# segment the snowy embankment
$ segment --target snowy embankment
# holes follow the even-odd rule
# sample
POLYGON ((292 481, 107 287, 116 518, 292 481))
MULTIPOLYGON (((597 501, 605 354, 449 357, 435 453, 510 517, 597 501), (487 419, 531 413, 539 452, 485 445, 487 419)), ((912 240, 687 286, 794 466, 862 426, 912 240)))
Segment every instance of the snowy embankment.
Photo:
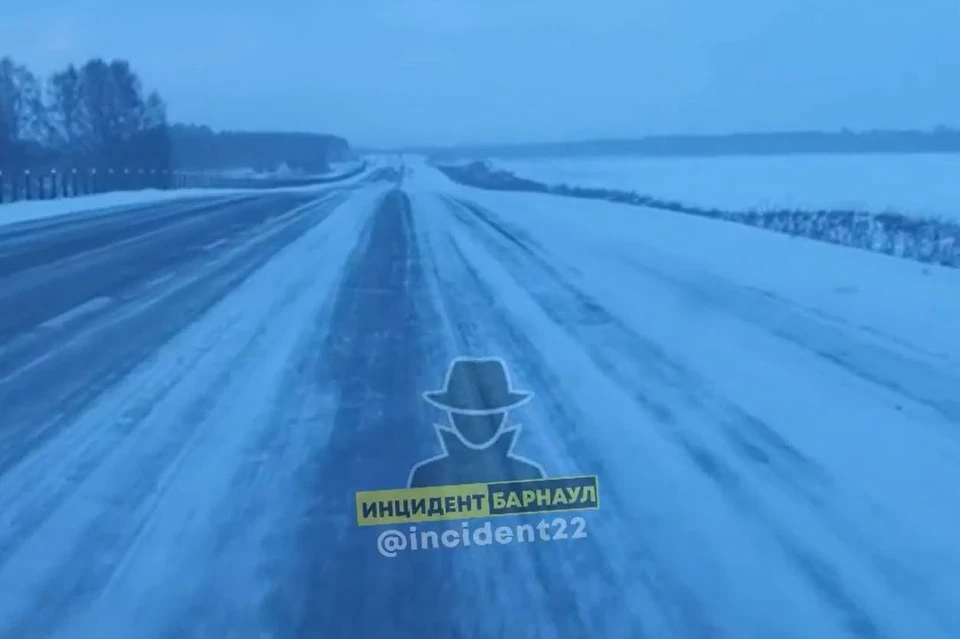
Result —
POLYGON ((53 200, 34 200, 0 204, 0 226, 35 220, 102 210, 109 208, 143 205, 192 198, 236 194, 244 192, 234 189, 209 189, 198 188, 194 189, 163 190, 151 189, 106 193, 53 200))
MULTIPOLYGON (((769 233, 745 225, 719 224, 699 216, 682 216, 653 208, 642 210, 616 202, 581 202, 575 199, 506 192, 499 188, 482 191, 449 182, 449 176, 430 182, 434 188, 496 211, 515 212, 510 218, 517 223, 526 219, 530 237, 558 236, 568 243, 556 251, 564 255, 596 236, 597 249, 588 258, 618 261, 617 253, 635 261, 641 256, 672 268, 674 281, 698 280, 717 288, 716 298, 733 304, 728 282, 749 291, 750 303, 762 305, 779 301, 794 310, 810 314, 830 324, 864 331, 868 335, 897 343, 913 352, 925 352, 960 363, 960 344, 953 328, 960 319, 960 273, 955 269, 924 265, 802 238, 769 233)), ((619 270, 603 274, 617 291, 630 276, 619 270)))
POLYGON ((536 161, 483 163, 443 168, 453 180, 487 189, 533 191, 626 203, 746 224, 780 232, 926 262, 960 268, 960 187, 945 175, 960 168, 960 159, 949 156, 881 156, 873 158, 808 156, 796 157, 536 161), (858 161, 871 170, 853 170, 858 161), (619 162, 619 169, 603 172, 619 162), (897 162, 903 165, 903 171, 896 171, 897 162), (872 184, 876 193, 867 193, 872 184))
POLYGON ((123 207, 135 207, 184 199, 235 195, 260 194, 271 192, 305 192, 328 189, 334 186, 351 186, 373 175, 385 167, 374 159, 369 159, 361 166, 354 166, 327 183, 280 187, 271 189, 221 188, 186 188, 169 190, 147 189, 136 191, 120 191, 53 200, 32 200, 0 204, 0 227, 16 223, 123 207))

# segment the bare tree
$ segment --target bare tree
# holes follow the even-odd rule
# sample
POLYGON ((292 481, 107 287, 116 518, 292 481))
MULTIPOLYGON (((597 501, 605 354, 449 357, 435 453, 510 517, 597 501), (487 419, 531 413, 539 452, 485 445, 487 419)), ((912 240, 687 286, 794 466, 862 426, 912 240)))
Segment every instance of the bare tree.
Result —
POLYGON ((0 162, 13 165, 25 162, 37 147, 44 127, 44 114, 40 84, 30 71, 9 58, 5 57, 0 60, 0 162))
POLYGON ((92 139, 80 73, 73 64, 66 69, 54 74, 49 80, 47 89, 48 143, 67 161, 75 161, 92 151, 92 139))

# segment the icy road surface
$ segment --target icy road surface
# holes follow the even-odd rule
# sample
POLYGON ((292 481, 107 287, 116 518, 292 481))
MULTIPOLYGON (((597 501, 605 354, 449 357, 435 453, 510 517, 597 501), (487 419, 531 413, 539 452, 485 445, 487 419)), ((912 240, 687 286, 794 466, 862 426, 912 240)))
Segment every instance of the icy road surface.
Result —
POLYGON ((955 272, 686 216, 544 196, 491 193, 457 187, 419 163, 400 182, 367 183, 315 193, 241 195, 149 205, 133 212, 0 228, 0 637, 129 638, 679 638, 953 638, 960 635, 960 337, 960 276, 955 272), (403 487, 412 465, 441 452, 432 424, 446 420, 420 393, 441 388, 450 360, 457 355, 504 357, 515 385, 537 395, 509 418, 523 425, 515 452, 540 463, 550 475, 597 474, 601 509, 585 513, 586 539, 407 552, 389 560, 376 551, 377 528, 356 526, 354 491, 403 487))

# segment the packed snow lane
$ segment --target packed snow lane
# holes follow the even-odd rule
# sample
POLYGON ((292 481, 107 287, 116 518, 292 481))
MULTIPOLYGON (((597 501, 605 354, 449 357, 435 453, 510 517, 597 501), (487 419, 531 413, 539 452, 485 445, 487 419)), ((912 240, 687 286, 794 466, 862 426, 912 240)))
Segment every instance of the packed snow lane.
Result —
POLYGON ((57 241, 64 236, 61 228, 50 238, 60 251, 22 237, 17 246, 30 245, 31 251, 19 255, 45 254, 50 260, 23 270, 10 267, 0 278, 0 297, 4 311, 0 319, 4 339, 0 346, 0 404, 3 408, 5 426, 0 434, 0 470, 19 459, 25 448, 67 426, 78 411, 229 290, 271 256, 325 216, 342 196, 332 193, 319 200, 287 195, 173 208, 160 227, 122 224, 110 217, 104 224, 138 229, 117 242, 113 233, 98 234, 94 228, 83 234, 88 241, 68 252, 57 241))
POLYGON ((10 227, 0 234, 0 302, 7 311, 0 320, 0 337, 6 342, 22 331, 36 326, 92 299, 117 295, 146 278, 157 276, 203 250, 212 247, 315 198, 301 195, 277 195, 268 197, 221 198, 153 206, 137 210, 26 228, 10 227))
POLYGON ((305 501, 290 533, 295 551, 274 602, 281 637, 382 637, 389 636, 454 637, 459 578, 454 558, 437 554, 414 557, 398 566, 386 565, 373 548, 369 531, 356 530, 354 492, 361 490, 403 486, 412 463, 431 455, 430 414, 421 397, 422 389, 435 382, 450 352, 444 349, 444 329, 430 296, 415 219, 406 194, 393 190, 380 204, 349 263, 326 328, 318 331, 300 382, 292 387, 320 384, 338 398, 330 419, 327 445, 303 468, 305 501))
POLYGON ((472 316, 471 340, 517 361, 541 400, 530 405, 544 410, 523 433, 536 433, 577 472, 598 472, 602 484, 606 537, 601 551, 617 577, 578 593, 578 604, 601 636, 623 636, 646 629, 649 636, 950 637, 960 632, 960 545, 952 531, 958 523, 953 492, 960 479, 960 418, 951 389, 960 388, 959 344, 948 336, 960 315, 951 293, 960 283, 956 273, 707 221, 613 205, 587 205, 556 197, 496 194, 455 187, 424 174, 413 209, 434 217, 436 234, 449 248, 438 269, 456 317, 472 316), (833 296, 860 297, 860 308, 839 316, 842 303, 808 308, 808 290, 836 278, 847 281, 833 296), (754 287, 765 277, 767 286, 780 282, 775 294, 763 294, 754 287), (887 316, 863 318, 864 309, 887 307, 887 316), (769 260, 750 267, 743 261, 765 252, 769 260), (618 593, 625 593, 626 606, 605 605, 618 593), (873 286, 878 273, 889 275, 885 287, 873 286), (632 622, 625 609, 645 611, 632 622), (902 330, 911 314, 916 332, 902 330))
MULTIPOLYGON (((486 193, 453 185, 428 167, 414 163, 400 184, 373 184, 294 207, 221 244, 155 269, 161 279, 99 291, 80 313, 41 320, 48 328, 21 331, 0 360, 30 350, 35 356, 0 377, 3 428, 0 448, 0 636, 82 638, 249 637, 692 638, 948 638, 960 635, 960 568, 954 488, 960 481, 960 424, 944 389, 959 381, 960 347, 938 323, 960 320, 957 305, 938 294, 957 285, 955 274, 713 221, 545 196, 486 193), (521 526, 554 525, 557 514, 494 516, 492 526, 517 526, 514 542, 410 547, 390 558, 379 545, 385 526, 358 526, 356 491, 404 489, 418 463, 483 451, 448 429, 464 425, 424 399, 423 392, 453 389, 450 365, 457 356, 503 358, 512 391, 532 391, 534 397, 508 414, 508 430, 484 465, 532 460, 550 477, 599 476, 600 508, 582 514, 584 538, 572 522, 565 537, 521 539, 521 526), (910 308, 890 304, 890 291, 871 282, 878 272, 910 308), (804 279, 772 258, 805 265, 804 279)), ((401 535, 465 536, 484 519, 396 525, 401 535)))
POLYGON ((76 253, 105 247, 112 243, 136 237, 195 216, 252 198, 241 197, 212 197, 160 203, 106 208, 78 215, 57 216, 0 227, 0 267, 5 274, 62 259, 76 253))
POLYGON ((196 636, 245 636, 262 594, 258 572, 269 559, 259 544, 274 508, 285 501, 270 479, 283 480, 299 454, 298 439, 323 427, 323 417, 302 426, 281 420, 284 406, 273 403, 291 363, 330 295, 382 189, 373 185, 347 198, 334 196, 288 210, 252 233, 159 285, 152 285, 52 349, 48 374, 60 381, 52 394, 43 386, 46 376, 22 371, 1 382, 5 401, 21 405, 14 416, 4 413, 4 468, 0 477, 0 637, 80 637, 181 636, 177 624, 206 624, 196 636), (88 392, 87 383, 96 389, 95 397, 78 406, 73 396, 88 392))

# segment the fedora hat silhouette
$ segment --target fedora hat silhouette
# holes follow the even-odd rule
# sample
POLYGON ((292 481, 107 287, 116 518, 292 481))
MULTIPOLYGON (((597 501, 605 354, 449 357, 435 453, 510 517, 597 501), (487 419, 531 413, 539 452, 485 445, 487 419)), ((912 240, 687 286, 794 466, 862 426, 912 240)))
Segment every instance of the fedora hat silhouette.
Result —
POLYGON ((423 396, 430 403, 445 410, 456 413, 479 415, 499 413, 521 405, 533 397, 533 393, 512 389, 506 367, 500 358, 470 358, 462 357, 453 360, 447 372, 445 387, 441 390, 424 392, 423 396))

